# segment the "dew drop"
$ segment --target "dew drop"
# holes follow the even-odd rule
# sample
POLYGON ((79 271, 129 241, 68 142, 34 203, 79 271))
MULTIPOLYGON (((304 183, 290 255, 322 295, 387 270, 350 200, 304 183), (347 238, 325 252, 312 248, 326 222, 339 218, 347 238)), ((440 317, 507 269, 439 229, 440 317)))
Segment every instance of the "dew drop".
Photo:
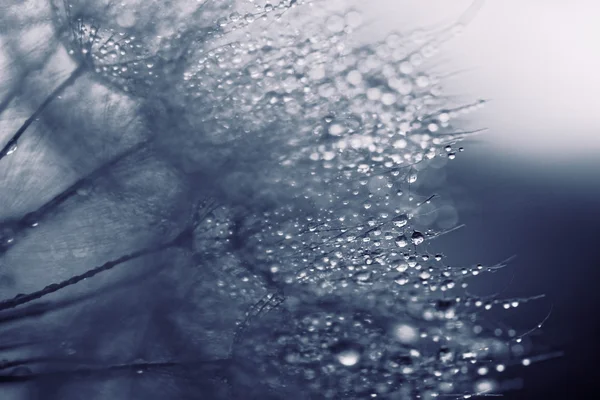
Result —
POLYGON ((359 283, 366 283, 370 281, 371 277, 371 272, 367 271, 363 271, 359 272, 354 275, 354 279, 359 283))
POLYGON ((408 218, 406 214, 402 214, 393 218, 393 224, 397 227, 401 227, 405 226, 408 222, 408 218))
POLYGON ((331 124, 328 130, 329 134, 333 136, 340 136, 344 133, 345 129, 343 125, 338 123, 331 124))
POLYGON ((416 231, 412 234, 411 239, 412 243, 415 245, 419 245, 424 242, 424 235, 420 232, 416 231))
POLYGON ((401 235, 396 238, 396 245, 401 248, 403 248, 407 246, 408 245, 408 241, 405 235, 401 235))
POLYGON ((330 32, 335 33, 339 33, 343 31, 345 27, 345 22, 344 18, 338 15, 333 15, 327 19, 327 28, 330 32))
POLYGON ((361 356, 359 347, 351 343, 345 342, 341 342, 332 347, 331 351, 334 355, 336 359, 340 364, 344 366, 349 367, 356 365, 360 360, 361 356))
POLYGON ((17 144, 14 144, 7 150, 6 155, 9 155, 13 153, 17 150, 17 144))
POLYGON ((394 329, 394 334, 397 339, 402 343, 408 344, 416 342, 418 339, 418 333, 417 329, 410 325, 406 324, 398 324, 394 329))
POLYGON ((400 274, 394 279, 395 283, 396 283, 401 286, 406 285, 409 281, 409 279, 407 275, 405 274, 400 274))

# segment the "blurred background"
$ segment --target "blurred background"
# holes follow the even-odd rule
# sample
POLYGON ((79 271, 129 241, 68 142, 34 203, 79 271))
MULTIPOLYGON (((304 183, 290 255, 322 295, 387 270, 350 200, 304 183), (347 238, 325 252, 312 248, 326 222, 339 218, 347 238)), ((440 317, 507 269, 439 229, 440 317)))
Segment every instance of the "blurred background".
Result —
MULTIPOLYGON (((589 0, 504 0, 475 2, 479 8, 460 36, 447 43, 437 57, 449 72, 460 72, 443 84, 451 94, 491 100, 484 109, 469 116, 474 127, 487 127, 490 131, 462 144, 466 150, 443 169, 445 182, 458 209, 460 221, 465 227, 438 240, 436 246, 446 254, 450 263, 471 265, 476 263, 493 264, 513 255, 518 256, 500 273, 472 279, 470 290, 478 294, 491 294, 504 290, 501 298, 545 294, 546 298, 522 305, 516 310, 493 310, 489 315, 506 321, 520 331, 526 331, 536 326, 552 310, 550 318, 532 338, 532 345, 544 352, 563 351, 563 356, 535 363, 528 367, 516 367, 509 375, 523 377, 524 390, 505 393, 507 399, 594 399, 600 372, 600 310, 600 115, 597 97, 600 92, 600 53, 596 47, 600 31, 600 3, 589 0)), ((364 9, 366 22, 375 21, 364 31, 373 36, 421 26, 438 26, 456 21, 474 2, 434 0, 419 1, 377 0, 356 7, 364 9)))

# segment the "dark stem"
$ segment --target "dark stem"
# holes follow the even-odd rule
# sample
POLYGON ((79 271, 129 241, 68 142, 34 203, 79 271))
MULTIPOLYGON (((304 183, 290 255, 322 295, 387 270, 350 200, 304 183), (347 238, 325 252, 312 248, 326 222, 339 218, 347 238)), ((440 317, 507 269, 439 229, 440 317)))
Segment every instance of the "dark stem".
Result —
POLYGON ((0 384, 5 383, 14 383, 31 381, 46 377, 50 377, 69 376, 74 377, 78 376, 83 377, 88 377, 96 375, 103 375, 121 372, 134 372, 138 373, 151 372, 155 370, 162 370, 172 368, 182 368, 189 369, 200 368, 207 369, 214 373, 219 371, 222 373, 226 371, 231 361, 230 359, 217 359, 217 360, 186 362, 169 361, 165 362, 153 362, 129 364, 112 365, 106 366, 78 367, 74 369, 66 370, 60 370, 19 375, 8 375, 0 374, 0 384))
POLYGON ((67 88, 74 83, 85 70, 85 64, 82 64, 77 67, 66 80, 61 83, 38 107, 35 111, 21 126, 13 135, 6 144, 0 151, 0 160, 11 153, 11 149, 16 145, 19 139, 28 128, 39 116, 49 104, 63 92, 67 88))
POLYGON ((78 192, 76 191, 87 183, 94 180, 103 174, 107 170, 119 162, 138 151, 143 145, 143 143, 130 148, 85 176, 81 178, 36 210, 28 213, 23 216, 20 221, 23 227, 30 227, 33 223, 38 222, 55 208, 78 192))
POLYGON ((82 274, 74 276, 68 279, 58 283, 53 283, 38 291, 27 294, 20 294, 11 299, 0 301, 0 311, 11 309, 38 299, 67 287, 74 285, 84 280, 109 270, 121 264, 134 259, 147 255, 160 252, 170 247, 178 245, 177 240, 151 248, 146 248, 123 256, 114 260, 109 261, 95 268, 89 270, 82 274))

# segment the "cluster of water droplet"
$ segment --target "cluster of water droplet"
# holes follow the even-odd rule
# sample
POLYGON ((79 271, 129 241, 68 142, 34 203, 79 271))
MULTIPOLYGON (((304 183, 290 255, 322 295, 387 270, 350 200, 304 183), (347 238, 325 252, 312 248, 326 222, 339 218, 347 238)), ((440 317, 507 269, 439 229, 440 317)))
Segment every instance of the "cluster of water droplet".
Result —
POLYGON ((469 277, 503 268, 504 264, 458 268, 449 264, 431 248, 430 241, 447 232, 420 227, 417 217, 436 201, 436 196, 421 195, 412 190, 424 165, 439 156, 453 160, 462 149, 455 144, 469 135, 454 124, 463 114, 483 106, 483 100, 467 105, 454 104, 443 92, 439 79, 426 71, 426 61, 437 49, 449 31, 390 35, 384 41, 363 46, 350 43, 349 34, 360 27, 360 15, 354 11, 343 14, 326 14, 320 22, 303 20, 302 10, 293 16, 307 23, 300 28, 296 23, 282 28, 271 14, 279 10, 278 18, 304 2, 282 2, 277 6, 253 4, 253 12, 231 14, 216 21, 222 33, 196 54, 197 59, 189 64, 177 89, 197 114, 201 134, 216 143, 250 149, 257 145, 273 162, 269 171, 259 169, 251 178, 255 193, 286 193, 264 209, 241 212, 228 226, 230 239, 244 237, 244 244, 229 250, 251 271, 249 279, 263 280, 271 293, 247 314, 254 319, 239 330, 236 356, 250 361, 270 385, 297 380, 309 392, 336 399, 342 396, 433 399, 439 396, 469 397, 501 390, 496 375, 525 354, 515 330, 499 331, 486 327, 481 311, 499 305, 510 310, 526 299, 479 298, 465 293, 469 277), (237 31, 242 39, 231 40, 237 31))
MULTIPOLYGON (((431 399, 442 395, 470 396, 500 389, 493 375, 505 369, 493 360, 518 356, 512 346, 518 338, 515 331, 495 332, 481 326, 481 311, 501 303, 505 309, 518 306, 520 300, 483 299, 464 294, 470 277, 505 265, 456 268, 430 247, 431 240, 447 232, 421 228, 416 219, 437 197, 418 194, 412 189, 423 166, 437 157, 452 159, 463 149, 455 144, 470 134, 455 126, 462 114, 481 107, 483 101, 457 106, 444 94, 438 77, 427 72, 426 61, 453 30, 390 35, 382 42, 365 45, 352 45, 349 34, 360 28, 360 16, 355 10, 344 14, 326 13, 318 23, 313 15, 293 14, 301 23, 282 26, 268 15, 278 9, 279 17, 304 2, 282 2, 277 6, 257 6, 255 13, 233 13, 216 21, 224 36, 195 54, 198 60, 189 64, 178 87, 189 105, 196 110, 202 134, 215 144, 239 145, 242 151, 258 146, 272 162, 270 171, 260 169, 250 178, 269 201, 271 193, 286 193, 275 202, 236 221, 236 231, 246 239, 237 250, 257 279, 263 279, 285 313, 272 312, 244 330, 237 353, 267 376, 277 370, 284 380, 297 379, 310 391, 332 399, 342 396, 431 399), (244 40, 231 40, 236 30, 244 40)), ((278 379, 264 378, 275 386, 278 379)))
POLYGON ((206 217, 203 229, 195 232, 200 263, 216 256, 242 278, 218 284, 240 297, 259 295, 258 281, 271 292, 263 303, 273 306, 250 312, 255 320, 239 329, 235 356, 250 361, 267 377, 274 368, 281 379, 264 378, 272 385, 292 379, 306 385, 307 391, 335 399, 344 396, 430 399, 443 395, 467 396, 497 391, 497 381, 487 377, 506 368, 492 360, 523 356, 516 331, 498 332, 482 327, 480 311, 501 303, 504 309, 516 308, 523 299, 505 300, 476 298, 465 293, 469 277, 504 266, 455 268, 429 246, 430 241, 447 232, 420 227, 417 218, 437 197, 412 190, 423 167, 437 157, 456 158, 456 143, 470 134, 459 129, 460 115, 480 107, 483 101, 465 105, 455 104, 444 93, 437 75, 428 72, 427 61, 455 29, 391 35, 381 42, 358 46, 351 41, 351 33, 361 27, 361 15, 355 11, 338 14, 311 5, 309 1, 285 0, 275 4, 250 0, 216 19, 182 51, 178 43, 186 37, 184 28, 160 51, 130 33, 106 29, 76 18, 72 24, 70 54, 128 92, 167 82, 170 103, 184 106, 194 137, 180 136, 178 146, 221 154, 217 147, 227 148, 238 171, 224 172, 223 192, 239 192, 248 185, 247 200, 206 217), (262 309, 273 311, 255 321, 262 309), (262 159, 243 157, 258 151, 262 159), (293 13, 293 24, 280 22, 293 13), (171 68, 176 56, 182 65, 171 68), (203 148, 197 147, 198 136, 203 148))
POLYGON ((80 0, 62 1, 57 0, 53 7, 55 21, 59 34, 63 37, 68 53, 76 60, 80 67, 86 67, 104 80, 110 82, 117 88, 125 91, 148 95, 152 90, 160 92, 160 88, 173 83, 173 70, 178 68, 184 54, 191 46, 200 46, 220 34, 221 28, 213 22, 216 15, 220 15, 223 9, 227 9, 231 2, 206 2, 202 4, 181 0, 169 5, 158 2, 133 0, 119 4, 80 0), (93 13, 95 7, 100 7, 103 12, 97 15, 93 13))
POLYGON ((474 394, 489 394, 498 389, 497 374, 505 369, 505 364, 490 361, 506 355, 507 345, 497 338, 476 338, 472 326, 449 317, 443 325, 423 321, 402 313, 402 307, 391 305, 368 311, 366 306, 340 312, 326 311, 336 308, 335 304, 324 301, 290 317, 273 314, 263 317, 261 327, 246 332, 256 341, 249 341, 238 350, 241 356, 251 360, 253 367, 266 376, 278 370, 282 382, 294 380, 308 392, 318 393, 326 398, 385 398, 402 399, 415 398, 432 399, 441 396, 460 398, 474 394))

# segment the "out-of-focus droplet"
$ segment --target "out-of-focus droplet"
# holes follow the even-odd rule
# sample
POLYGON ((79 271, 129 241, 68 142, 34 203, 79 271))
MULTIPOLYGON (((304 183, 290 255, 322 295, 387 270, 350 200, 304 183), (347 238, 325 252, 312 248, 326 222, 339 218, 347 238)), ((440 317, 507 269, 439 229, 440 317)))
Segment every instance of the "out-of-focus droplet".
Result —
POLYGON ((338 362, 343 366, 350 367, 355 365, 359 362, 361 357, 360 348, 353 343, 345 342, 341 342, 332 347, 331 351, 338 362))
POLYGON ((398 324, 394 329, 394 334, 397 339, 402 343, 406 344, 410 344, 416 342, 419 336, 418 332, 416 328, 410 325, 406 324, 398 324))
POLYGON ((369 282, 371 279, 371 272, 367 271, 362 271, 360 272, 359 272, 354 275, 354 279, 359 283, 364 283, 362 284, 369 282))
POLYGON ((343 17, 338 15, 333 15, 328 18, 326 25, 328 30, 331 32, 335 33, 339 33, 343 31, 345 27, 345 21, 343 17))

